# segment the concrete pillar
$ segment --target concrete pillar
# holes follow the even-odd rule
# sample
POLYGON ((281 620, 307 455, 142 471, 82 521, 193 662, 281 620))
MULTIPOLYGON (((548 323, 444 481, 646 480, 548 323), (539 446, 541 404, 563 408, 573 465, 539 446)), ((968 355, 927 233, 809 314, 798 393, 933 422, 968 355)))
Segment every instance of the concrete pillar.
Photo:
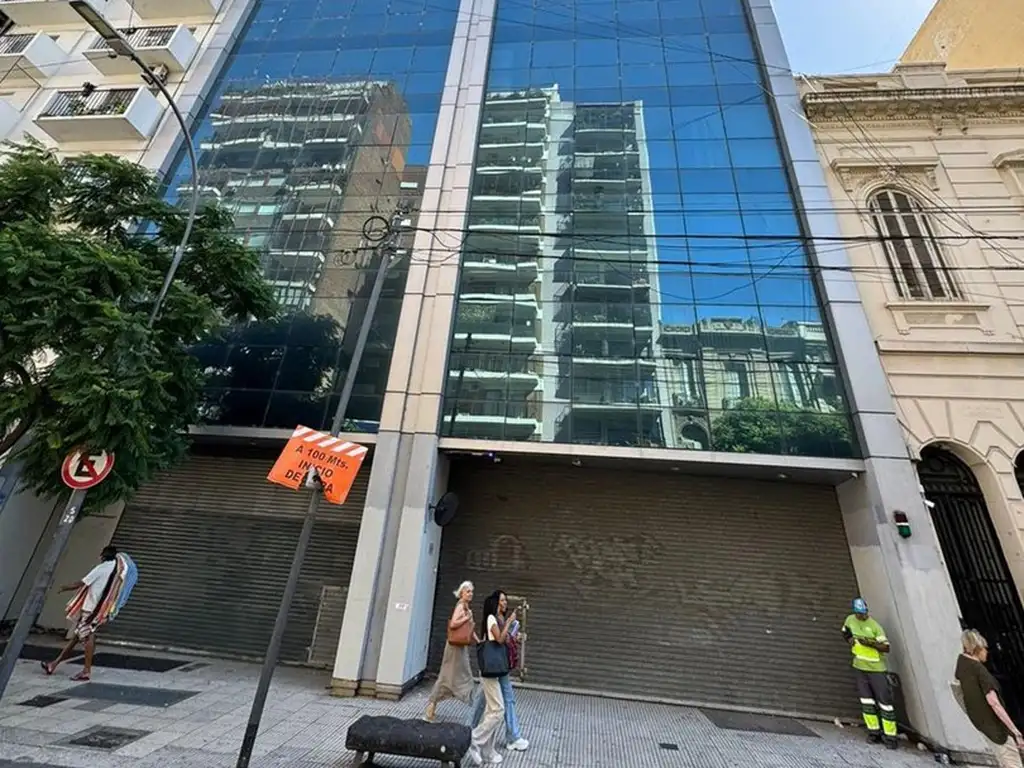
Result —
POLYGON ((459 251, 445 244, 459 242, 458 232, 465 229, 477 132, 483 100, 495 0, 463 0, 459 13, 412 256, 384 403, 372 469, 331 687, 337 695, 372 694, 397 697, 424 671, 441 530, 428 517, 429 508, 446 489, 447 465, 438 454, 438 435, 459 272, 459 251), (453 234, 436 238, 432 229, 453 234))
POLYGON ((839 498, 860 588, 873 613, 886 628, 893 645, 891 661, 901 680, 910 721, 922 735, 945 747, 964 752, 984 751, 981 740, 953 699, 948 685, 959 649, 958 608, 930 517, 918 490, 918 481, 845 249, 838 247, 839 223, 811 133, 805 118, 770 0, 746 0, 757 43, 767 69, 767 93, 771 97, 807 233, 812 239, 811 252, 819 294, 834 339, 867 471, 839 488, 839 498), (909 540, 899 539, 892 519, 895 509, 907 512, 916 534, 909 540), (823 249, 812 247, 816 238, 828 244, 823 249))

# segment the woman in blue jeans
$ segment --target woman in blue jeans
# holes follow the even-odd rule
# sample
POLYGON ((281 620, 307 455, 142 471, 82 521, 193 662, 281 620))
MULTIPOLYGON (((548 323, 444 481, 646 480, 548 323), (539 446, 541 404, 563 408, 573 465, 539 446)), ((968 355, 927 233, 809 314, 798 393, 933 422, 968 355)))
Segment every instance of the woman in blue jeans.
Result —
MULTIPOLYGON (((507 745, 508 749, 516 751, 525 751, 530 743, 523 738, 517 716, 515 694, 509 675, 498 678, 504 702, 504 711, 507 745)), ((497 590, 486 598, 484 605, 484 615, 487 616, 489 610, 497 616, 499 626, 503 631, 506 622, 515 618, 514 612, 510 618, 506 616, 508 607, 507 598, 504 592, 497 590)), ((474 727, 479 724, 483 717, 485 706, 484 696, 478 691, 475 698, 475 703, 471 717, 470 726, 474 727)), ((506 642, 514 642, 514 639, 503 632, 506 636, 506 642)))

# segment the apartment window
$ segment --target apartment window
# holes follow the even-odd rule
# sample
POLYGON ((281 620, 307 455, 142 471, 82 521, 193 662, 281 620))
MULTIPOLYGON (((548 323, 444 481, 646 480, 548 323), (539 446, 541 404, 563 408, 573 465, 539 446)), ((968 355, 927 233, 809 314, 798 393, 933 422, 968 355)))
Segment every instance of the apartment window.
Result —
POLYGON ((896 190, 885 189, 878 192, 871 198, 869 206, 879 237, 882 238, 890 273, 900 297, 914 299, 941 299, 960 298, 961 294, 940 249, 929 220, 919 201, 907 194, 896 190))

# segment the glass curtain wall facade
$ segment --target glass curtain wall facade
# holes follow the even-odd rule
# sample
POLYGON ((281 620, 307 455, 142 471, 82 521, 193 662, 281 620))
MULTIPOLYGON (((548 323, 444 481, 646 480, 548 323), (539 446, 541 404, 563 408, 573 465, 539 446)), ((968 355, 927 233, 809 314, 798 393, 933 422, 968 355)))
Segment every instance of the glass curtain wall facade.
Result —
POLYGON ((487 84, 466 226, 461 236, 462 269, 441 426, 443 436, 838 457, 857 454, 836 360, 812 279, 809 256, 742 0, 498 0, 487 84))
MULTIPOLYGON (((231 328, 222 338, 204 344, 195 351, 208 376, 204 417, 207 423, 241 427, 293 428, 297 423, 320 428, 330 424, 381 256, 363 235, 363 225, 372 215, 390 219, 405 210, 404 225, 415 226, 455 27, 459 0, 258 0, 194 133, 200 152, 200 188, 205 199, 218 201, 233 213, 239 237, 262 252, 266 274, 283 308, 279 320, 231 328)), ((347 416, 348 429, 376 432, 408 269, 408 258, 392 269, 380 301, 347 416)), ((181 163, 170 185, 171 194, 187 191, 192 183, 187 163, 181 163)), ((411 245, 411 233, 398 243, 400 251, 411 245)))

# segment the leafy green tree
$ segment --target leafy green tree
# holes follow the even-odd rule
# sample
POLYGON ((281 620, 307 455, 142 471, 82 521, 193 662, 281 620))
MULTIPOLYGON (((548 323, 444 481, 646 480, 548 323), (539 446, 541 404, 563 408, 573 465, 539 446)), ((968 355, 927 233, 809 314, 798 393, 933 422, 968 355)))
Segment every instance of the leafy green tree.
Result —
POLYGON ((854 444, 848 418, 841 412, 816 412, 801 410, 790 404, 774 402, 764 398, 747 398, 740 401, 735 408, 722 413, 712 424, 712 438, 715 450, 746 453, 783 454, 832 457, 848 457, 854 454, 854 444))
POLYGON ((133 163, 108 155, 85 155, 63 160, 37 143, 9 146, 0 174, 0 455, 17 444, 16 455, 25 462, 23 478, 37 493, 61 493, 60 462, 75 447, 113 451, 116 458, 112 475, 90 494, 90 507, 127 497, 154 474, 181 460, 187 447, 187 429, 197 418, 204 373, 189 349, 235 322, 270 319, 277 313, 273 295, 262 274, 258 254, 237 242, 229 213, 210 204, 201 210, 186 254, 154 328, 147 328, 148 317, 185 226, 185 212, 164 200, 156 177, 133 163))
POLYGON ((236 326, 225 333, 197 346, 193 352, 208 375, 201 411, 205 421, 222 424, 292 428, 298 423, 320 429, 333 414, 325 414, 336 370, 341 362, 342 330, 339 323, 330 315, 317 315, 299 312, 284 314, 270 321, 236 326))

